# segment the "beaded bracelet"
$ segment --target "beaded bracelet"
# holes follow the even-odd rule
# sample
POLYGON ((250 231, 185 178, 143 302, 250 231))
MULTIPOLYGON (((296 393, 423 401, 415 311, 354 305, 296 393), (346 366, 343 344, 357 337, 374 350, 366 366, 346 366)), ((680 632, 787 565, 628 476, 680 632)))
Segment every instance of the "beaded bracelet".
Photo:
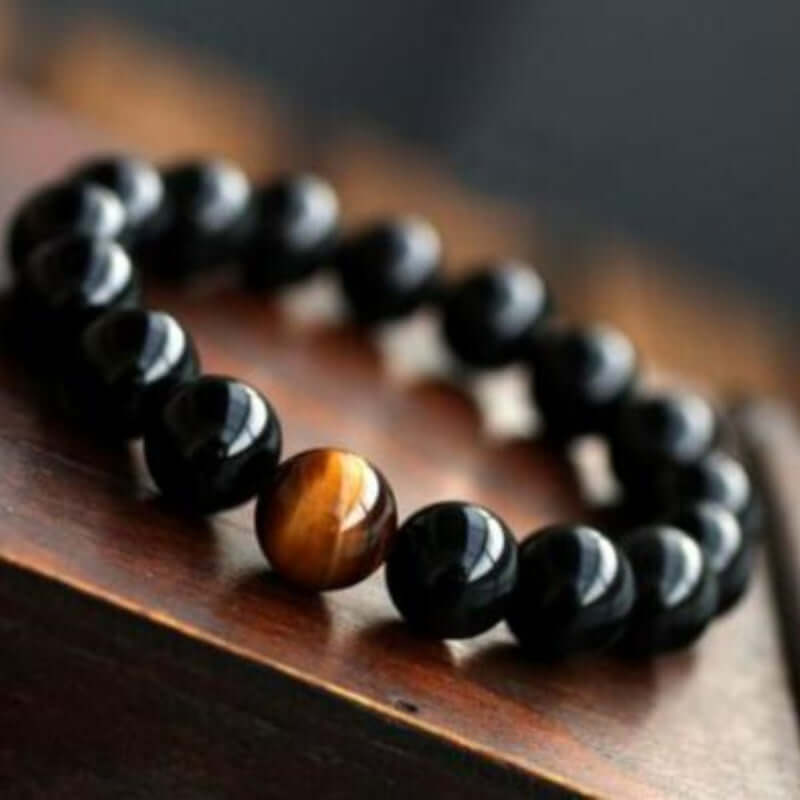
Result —
POLYGON ((524 649, 534 658, 549 659, 615 645, 623 652, 647 655, 687 645, 744 593, 751 571, 755 533, 754 494, 743 466, 719 449, 719 421, 708 403, 691 393, 650 393, 639 386, 636 351, 622 334, 606 326, 574 327, 553 320, 550 290, 534 268, 516 261, 488 265, 450 287, 441 280, 442 245, 433 227, 419 219, 388 220, 341 237, 338 199, 330 186, 312 175, 292 175, 253 189, 242 172, 222 161, 188 163, 162 172, 136 158, 114 157, 92 161, 24 202, 9 227, 8 250, 27 332, 60 342, 61 390, 70 411, 92 427, 121 440, 143 436, 146 461, 155 484, 167 498, 195 512, 212 513, 257 498, 254 529, 272 569, 293 585, 315 591, 343 588, 363 579, 385 562, 388 593, 408 624, 424 634, 445 638, 473 637, 505 619, 524 649), (159 276, 186 276, 219 263, 237 264, 250 287, 274 288, 302 280, 324 265, 332 265, 353 316, 365 326, 410 315, 426 303, 440 309, 442 335, 452 353, 469 368, 490 369, 518 362, 531 366, 532 394, 551 440, 564 444, 586 433, 605 437, 628 505, 659 519, 611 537, 587 525, 554 525, 528 535, 520 545, 497 513, 466 501, 441 502, 418 510, 399 527, 393 490, 381 472, 358 454, 334 449, 309 450, 281 462, 281 426, 273 407, 257 390, 233 378, 203 375, 190 334, 168 313, 141 308, 139 276, 134 264, 159 276))

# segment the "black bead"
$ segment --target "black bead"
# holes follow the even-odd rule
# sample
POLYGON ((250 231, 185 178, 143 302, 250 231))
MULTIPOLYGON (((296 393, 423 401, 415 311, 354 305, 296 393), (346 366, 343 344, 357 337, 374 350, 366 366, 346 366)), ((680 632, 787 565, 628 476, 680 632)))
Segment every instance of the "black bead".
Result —
POLYGON ((434 228, 424 220, 415 218, 404 218, 379 223, 360 231, 344 242, 337 252, 335 262, 342 288, 354 317, 365 324, 398 318, 411 313, 425 303, 435 298, 439 288, 442 253, 441 239, 434 228))
POLYGON ((621 635, 634 604, 635 592, 633 576, 627 560, 610 540, 591 527, 562 525, 546 528, 532 534, 520 545, 518 579, 507 616, 509 626, 527 653, 535 658, 547 660, 564 657, 573 653, 608 647, 621 635))
POLYGON ((277 466, 281 449, 281 427, 273 408, 259 392, 244 383, 223 377, 203 376, 178 388, 154 417, 145 433, 144 446, 148 467, 156 484, 168 498, 195 512, 210 512, 238 505, 254 497, 277 466))
POLYGON ((71 361, 64 379, 66 398, 73 412, 101 433, 133 438, 142 433, 148 421, 178 385, 197 376, 199 365, 193 342, 183 327, 167 313, 140 309, 110 311, 92 323, 81 335, 76 355, 71 361))
POLYGON ((473 367, 499 367, 510 363, 523 356, 533 332, 549 311, 551 303, 548 288, 537 272, 527 264, 511 261, 489 266, 471 275, 450 289, 444 303, 443 332, 449 347, 460 360, 473 367))
POLYGON ((165 192, 162 215, 158 234, 148 245, 144 254, 144 262, 159 275, 174 278, 183 278, 203 269, 232 261, 238 254, 246 226, 250 189, 248 179, 238 168, 223 161, 185 163, 167 170, 163 174, 165 192))
POLYGON ((71 182, 50 185, 38 191, 22 205, 11 222, 7 242, 10 261, 14 269, 19 272, 24 268, 25 261, 35 248, 49 240, 68 233, 85 234, 97 238, 120 239, 126 234, 126 217, 125 210, 119 199, 109 190, 97 185, 84 182, 71 182))
POLYGON ((395 605, 411 627, 430 635, 443 638, 463 638, 473 636, 489 629, 503 617, 516 580, 517 566, 517 545, 509 530, 500 518, 481 506, 460 502, 443 502, 426 507, 412 515, 400 528, 386 564, 386 576, 389 593, 395 605))
POLYGON ((663 525, 651 525, 637 529, 623 537, 620 543, 632 566, 636 587, 636 602, 621 644, 624 650, 633 655, 650 655, 686 646, 693 642, 710 623, 718 607, 718 583, 699 545, 686 533, 676 528, 663 525))
POLYGON ((110 310, 137 306, 140 298, 140 288, 137 274, 126 251, 117 243, 107 239, 100 239, 82 234, 67 234, 42 244, 31 253, 21 274, 21 290, 26 309, 30 314, 28 321, 32 334, 50 336, 56 335, 70 338, 77 335, 96 318, 110 310))
POLYGON ((604 433, 611 428, 621 404, 630 396, 637 375, 637 359, 635 349, 626 337, 614 329, 603 325, 597 325, 587 328, 552 328, 537 338, 534 354, 533 394, 544 421, 548 434, 560 440, 587 433, 604 433))
POLYGON ((649 497, 653 494, 658 477, 666 467, 692 463, 700 459, 712 446, 716 430, 714 410, 701 398, 692 393, 653 394, 637 397, 624 404, 617 415, 610 437, 611 460, 616 474, 631 494, 640 493, 649 497))
POLYGON ((302 174, 284 177, 254 192, 251 199, 245 235, 241 251, 247 283, 254 288, 272 288, 302 280, 323 264, 330 255, 338 233, 340 217, 337 195, 329 184, 313 175, 302 174))
POLYGON ((118 197, 126 211, 128 244, 134 247, 154 234, 160 220, 165 191, 160 173, 154 166, 142 159, 129 156, 109 156, 102 158, 94 159, 79 166, 72 174, 70 180, 81 182, 88 182, 105 187, 118 197))
POLYGON ((667 523, 689 534, 702 547, 710 568, 716 574, 719 591, 718 613, 727 610, 741 597, 747 586, 752 570, 754 551, 753 542, 745 535, 737 518, 727 509, 717 503, 705 501, 684 506, 668 517, 667 523))

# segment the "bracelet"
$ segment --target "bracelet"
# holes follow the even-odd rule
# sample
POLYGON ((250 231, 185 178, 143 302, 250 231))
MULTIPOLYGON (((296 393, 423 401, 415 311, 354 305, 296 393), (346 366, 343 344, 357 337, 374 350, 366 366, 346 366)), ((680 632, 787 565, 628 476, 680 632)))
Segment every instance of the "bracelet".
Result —
POLYGON ((451 286, 442 280, 442 244, 433 226, 418 218, 390 219, 342 236, 337 194, 315 175, 287 175, 257 188, 234 166, 222 161, 191 162, 162 171, 139 159, 115 156, 91 161, 24 201, 8 228, 8 255, 16 281, 17 307, 29 343, 45 341, 59 373, 59 391, 69 412, 92 429, 119 440, 142 437, 148 471, 165 498, 196 513, 214 513, 256 498, 255 532, 271 568, 288 582, 311 592, 342 588, 364 579, 384 563, 388 594, 408 625, 426 635, 444 638, 475 637, 504 619, 523 648, 533 659, 552 659, 613 646, 625 654, 649 655, 691 644, 713 619, 740 599, 751 575, 757 527, 755 494, 743 465, 721 450, 721 420, 705 399, 688 392, 654 392, 640 386, 636 351, 624 334, 604 325, 578 327, 553 318, 553 300, 544 279, 530 266, 515 260, 488 264, 451 286), (305 451, 281 462, 282 428, 273 406, 258 390, 234 378, 202 374, 192 337, 171 314, 141 307, 139 269, 164 277, 185 277, 218 264, 234 264, 250 288, 273 289, 304 279, 322 267, 332 267, 353 317, 365 327, 410 315, 426 304, 439 310, 442 335, 452 354, 469 369, 491 369, 518 362, 530 367, 532 399, 540 411, 548 438, 562 446, 585 434, 605 437, 627 507, 635 510, 636 525, 610 534, 584 524, 558 524, 531 533, 519 543, 502 519, 488 508, 464 501, 440 502, 418 510, 399 526, 394 493, 380 470, 358 454, 329 447, 305 451))

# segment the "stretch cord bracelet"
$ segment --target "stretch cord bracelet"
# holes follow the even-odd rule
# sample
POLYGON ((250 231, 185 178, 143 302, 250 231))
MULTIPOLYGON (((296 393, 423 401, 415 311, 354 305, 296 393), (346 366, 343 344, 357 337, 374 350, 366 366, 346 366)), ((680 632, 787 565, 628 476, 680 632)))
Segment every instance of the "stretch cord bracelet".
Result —
POLYGON ((752 565, 756 523, 754 494, 743 466, 720 450, 720 422, 708 402, 690 393, 654 393, 639 386, 636 352, 624 335, 606 326, 576 327, 551 319, 552 296, 536 270, 519 262, 491 263, 452 286, 441 279, 442 246, 434 228, 419 219, 388 220, 341 237, 338 201, 332 187, 312 175, 292 175, 253 189, 242 172, 224 161, 195 162, 160 171, 139 159, 114 157, 93 161, 26 200, 8 228, 8 250, 17 285, 18 310, 30 337, 60 343, 62 396, 73 413, 94 429, 123 440, 142 436, 148 469, 163 495, 193 512, 212 513, 257 498, 254 529, 271 567, 288 582, 315 592, 353 585, 386 563, 386 583, 394 605, 412 628, 443 639, 476 636, 505 619, 524 649, 534 658, 550 659, 613 645, 628 653, 647 655, 688 645, 745 591, 752 565), (353 316, 365 326, 403 317, 428 304, 439 308, 443 338, 456 358, 469 367, 487 369, 520 362, 531 367, 533 397, 550 439, 565 444, 584 433, 605 436, 627 505, 652 522, 609 536, 588 525, 560 524, 531 533, 520 544, 495 512, 469 502, 445 501, 420 509, 398 527, 394 494, 383 474, 359 454, 334 449, 315 449, 281 460, 281 425, 274 409, 257 390, 233 378, 203 375, 191 336, 170 314, 141 307, 137 265, 160 276, 183 277, 220 263, 239 265, 249 287, 274 288, 304 279, 320 267, 332 265, 353 316))

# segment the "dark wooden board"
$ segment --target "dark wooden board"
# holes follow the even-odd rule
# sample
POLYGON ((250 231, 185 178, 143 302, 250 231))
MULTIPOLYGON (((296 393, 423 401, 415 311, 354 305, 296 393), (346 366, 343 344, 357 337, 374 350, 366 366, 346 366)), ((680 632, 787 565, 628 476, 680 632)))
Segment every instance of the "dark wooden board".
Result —
MULTIPOLYGON (((717 624, 694 650, 638 666, 603 657, 539 668, 522 661, 503 626, 470 642, 431 643, 409 636, 390 605, 380 574, 352 589, 317 598, 294 593, 268 574, 253 537, 250 506, 204 521, 178 517, 162 506, 146 478, 137 449, 105 449, 57 416, 19 363, 0 357, 0 677, 0 779, 5 797, 102 797, 116 784, 125 796, 226 797, 236 789, 273 798, 289 792, 313 797, 408 796, 515 797, 535 789, 618 798, 681 798, 792 797, 800 794, 800 750, 796 720, 772 593, 763 564, 745 602, 717 624)), ((149 289, 150 301, 175 313, 194 332, 207 370, 238 375, 269 395, 284 421, 286 453, 317 445, 345 445, 372 458, 391 479, 403 514, 429 501, 461 496, 491 505, 521 534, 546 522, 582 513, 569 466, 529 442, 486 439, 475 408, 457 392, 435 384, 402 382, 388 374, 375 347, 346 326, 299 322, 282 304, 223 287, 190 290, 149 289)), ((7 91, 0 94, 0 217, 26 189, 104 139, 7 91)))

